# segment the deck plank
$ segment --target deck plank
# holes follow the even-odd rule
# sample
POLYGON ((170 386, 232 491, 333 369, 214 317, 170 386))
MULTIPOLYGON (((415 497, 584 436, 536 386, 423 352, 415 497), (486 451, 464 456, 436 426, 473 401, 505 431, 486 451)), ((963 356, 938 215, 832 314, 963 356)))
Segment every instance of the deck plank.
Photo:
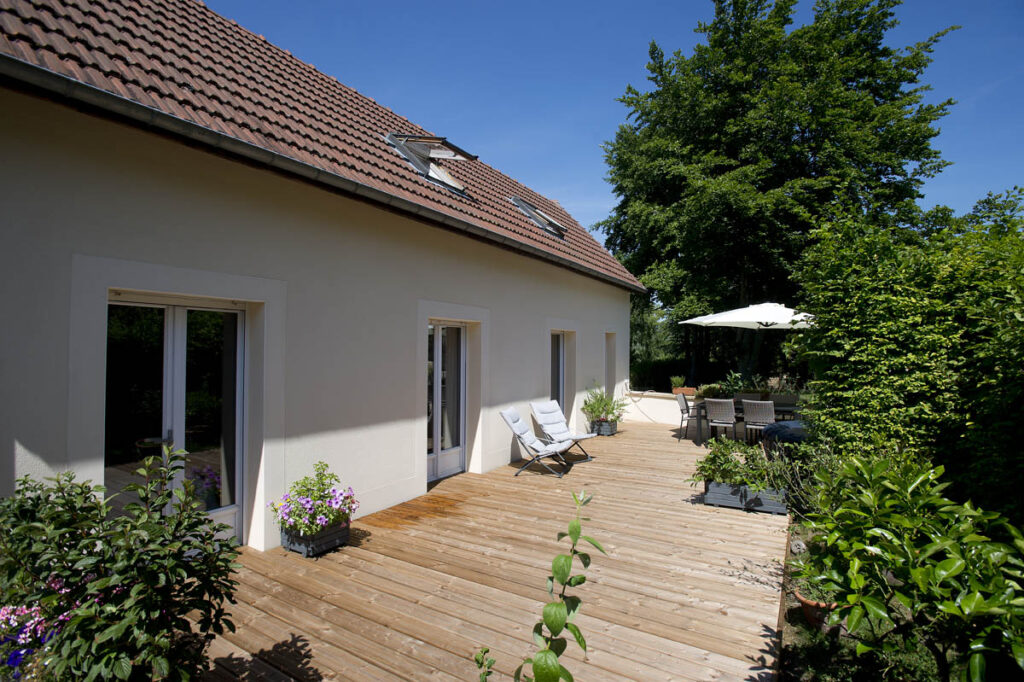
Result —
POLYGON ((697 486, 687 482, 703 449, 675 439, 669 426, 625 422, 616 437, 591 439, 586 446, 596 460, 574 466, 562 479, 529 471, 515 478, 513 465, 481 475, 463 474, 441 482, 425 495, 355 521, 352 545, 313 561, 277 549, 266 553, 245 549, 241 557, 239 604, 232 610, 239 630, 213 642, 215 666, 209 679, 293 677, 297 678, 446 680, 476 678, 471 655, 484 645, 498 661, 493 679, 508 679, 520 660, 532 650, 530 632, 547 597, 544 586, 553 556, 568 546, 554 541, 573 513, 570 491, 584 489, 595 496, 583 529, 608 548, 609 557, 594 552, 587 583, 575 591, 584 601, 579 623, 588 639, 589 653, 570 648, 565 663, 579 680, 772 680, 787 518, 700 505, 697 486))

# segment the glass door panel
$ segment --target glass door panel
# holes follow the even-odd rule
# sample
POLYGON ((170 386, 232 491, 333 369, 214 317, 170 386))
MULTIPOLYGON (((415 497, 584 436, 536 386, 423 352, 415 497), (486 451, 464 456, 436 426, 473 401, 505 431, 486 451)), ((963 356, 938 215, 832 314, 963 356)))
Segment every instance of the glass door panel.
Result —
MULTIPOLYGON (((164 362, 166 309, 158 307, 109 305, 107 320, 104 480, 108 495, 122 491, 127 484, 143 482, 135 473, 147 456, 162 454, 161 447, 166 436, 164 409, 164 362)), ((120 494, 111 503, 117 512, 133 496, 120 494)))
POLYGON ((427 380, 427 448, 428 456, 434 452, 434 359, 435 329, 433 325, 428 325, 427 380))
POLYGON ((458 327, 441 327, 441 449, 445 450, 462 446, 462 329, 458 327))
POLYGON ((434 324, 428 326, 427 353, 427 479, 431 481, 463 471, 465 466, 464 439, 465 407, 464 403, 465 379, 465 332, 461 326, 434 324))
POLYGON ((551 338, 550 379, 550 398, 558 403, 564 413, 564 334, 560 333, 552 333, 551 338))
POLYGON ((188 451, 185 475, 194 481, 198 497, 207 511, 235 504, 237 409, 236 393, 238 358, 238 313, 207 310, 187 310, 186 345, 184 448, 188 451))

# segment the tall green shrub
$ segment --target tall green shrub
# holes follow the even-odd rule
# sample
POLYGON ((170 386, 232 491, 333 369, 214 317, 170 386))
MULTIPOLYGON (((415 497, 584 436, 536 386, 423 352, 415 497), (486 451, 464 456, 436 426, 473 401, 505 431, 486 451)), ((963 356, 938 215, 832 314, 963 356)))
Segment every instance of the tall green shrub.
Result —
POLYGON ((794 344, 812 364, 814 397, 807 412, 817 435, 830 441, 842 454, 851 455, 870 449, 901 452, 906 457, 925 458, 948 469, 958 498, 984 499, 989 507, 1007 513, 1016 524, 1024 520, 1024 461, 1020 456, 1019 419, 1024 390, 1024 196, 1018 187, 1008 193, 988 196, 965 218, 951 219, 940 212, 927 216, 916 230, 880 227, 862 218, 849 218, 824 225, 813 233, 815 243, 804 256, 799 277, 804 290, 804 308, 816 316, 814 327, 794 337, 794 344), (936 228, 936 215, 945 223, 936 228))

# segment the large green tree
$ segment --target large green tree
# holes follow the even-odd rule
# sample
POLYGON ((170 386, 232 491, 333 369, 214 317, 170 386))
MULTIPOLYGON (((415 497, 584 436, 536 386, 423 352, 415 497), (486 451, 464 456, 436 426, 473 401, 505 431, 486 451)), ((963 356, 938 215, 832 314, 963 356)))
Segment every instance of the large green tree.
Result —
POLYGON ((609 177, 620 200, 611 216, 601 223, 609 247, 650 290, 655 300, 676 319, 768 300, 793 303, 797 290, 790 276, 813 224, 839 212, 858 211, 880 224, 903 224, 916 215, 921 183, 945 164, 930 143, 938 131, 934 126, 952 102, 925 104, 920 79, 941 32, 905 49, 888 46, 886 33, 898 23, 894 12, 900 0, 818 0, 811 24, 791 28, 795 0, 716 0, 714 19, 696 29, 705 39, 688 55, 667 56, 657 44, 650 44, 649 89, 644 93, 630 86, 621 100, 628 107, 628 120, 606 146, 609 177))

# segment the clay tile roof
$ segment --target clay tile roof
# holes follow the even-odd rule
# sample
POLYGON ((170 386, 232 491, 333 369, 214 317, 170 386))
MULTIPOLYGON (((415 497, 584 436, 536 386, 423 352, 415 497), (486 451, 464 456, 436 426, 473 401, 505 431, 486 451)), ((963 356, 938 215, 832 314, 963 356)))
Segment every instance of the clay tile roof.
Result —
MULTIPOLYGON (((193 0, 0 0, 0 72, 73 98, 68 79, 88 86, 94 104, 237 153, 243 153, 286 172, 302 172, 306 177, 422 217, 639 292, 643 290, 638 281, 556 202, 545 198, 478 159, 435 162, 466 188, 461 194, 422 176, 384 140, 388 134, 434 135, 402 117, 193 0), (567 229, 563 238, 553 235, 530 220, 511 202, 517 196, 543 210, 567 229)), ((458 131, 442 131, 456 140, 458 131)))

